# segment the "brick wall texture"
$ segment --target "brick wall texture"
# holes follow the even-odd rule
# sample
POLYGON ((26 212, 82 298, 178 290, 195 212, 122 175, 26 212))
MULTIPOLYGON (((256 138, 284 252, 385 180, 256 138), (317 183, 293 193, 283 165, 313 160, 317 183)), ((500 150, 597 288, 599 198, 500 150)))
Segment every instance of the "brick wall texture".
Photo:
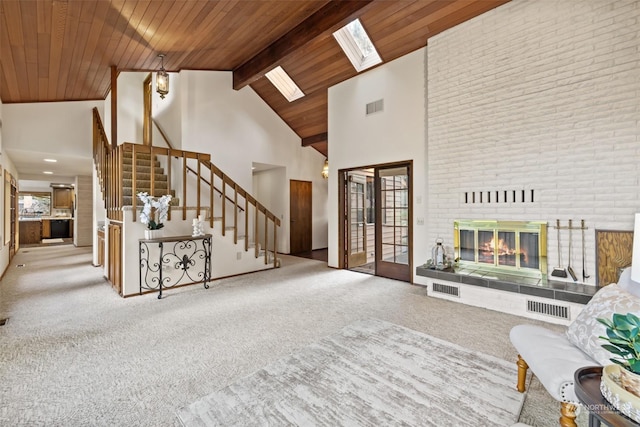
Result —
MULTIPOLYGON (((587 227, 587 261, 593 280, 595 265, 595 229, 628 230, 633 229, 633 214, 640 210, 640 1, 578 0, 515 0, 430 39, 427 50, 427 139, 428 239, 433 242, 438 235, 452 245, 452 224, 454 219, 540 220, 549 222, 585 219, 587 227)), ((549 268, 556 264, 556 230, 549 229, 549 268)), ((580 234, 574 231, 574 263, 580 263, 580 234)))

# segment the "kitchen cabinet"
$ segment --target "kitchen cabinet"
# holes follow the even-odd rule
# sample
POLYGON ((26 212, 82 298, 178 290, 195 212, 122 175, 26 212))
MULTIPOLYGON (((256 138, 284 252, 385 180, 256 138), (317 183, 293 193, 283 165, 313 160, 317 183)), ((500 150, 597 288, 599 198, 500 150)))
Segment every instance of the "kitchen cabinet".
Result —
POLYGON ((53 208, 58 209, 73 209, 73 190, 70 188, 53 188, 53 208))
POLYGON ((41 243, 41 220, 24 220, 19 222, 19 244, 37 244, 41 243))
POLYGON ((42 237, 43 239, 47 238, 51 238, 51 223, 49 219, 43 219, 42 222, 42 237))

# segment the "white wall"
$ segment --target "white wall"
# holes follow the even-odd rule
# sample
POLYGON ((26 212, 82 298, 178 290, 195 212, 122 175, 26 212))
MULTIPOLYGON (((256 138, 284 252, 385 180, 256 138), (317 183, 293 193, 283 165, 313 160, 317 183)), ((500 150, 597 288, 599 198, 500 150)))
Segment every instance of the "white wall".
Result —
MULTIPOLYGON (((286 182, 292 179, 312 181, 315 188, 313 205, 318 207, 314 217, 313 248, 322 248, 327 246, 326 223, 328 217, 323 213, 324 197, 322 189, 326 184, 320 174, 325 158, 311 147, 301 147, 301 140, 249 86, 237 92, 232 87, 232 72, 181 71, 180 79, 182 106, 182 148, 186 150, 211 153, 213 163, 249 192, 253 193, 252 163, 263 163, 286 168, 286 182)), ((283 239, 279 251, 289 253, 289 189, 287 184, 282 190, 285 195, 286 204, 282 213, 282 225, 278 231, 283 239)))
MULTIPOLYGON (((431 243, 439 234, 451 246, 453 219, 504 219, 545 221, 549 222, 585 219, 587 227, 587 265, 591 284, 595 279, 595 229, 632 230, 634 214, 640 210, 640 1, 609 2, 605 0, 536 2, 515 0, 430 39, 428 47, 428 228, 420 237, 431 243), (536 192, 534 202, 498 202, 464 203, 464 192, 523 190, 536 192)), ((557 255, 556 233, 549 229, 548 256, 551 270, 557 255)), ((580 264, 580 234, 574 233, 574 251, 574 263, 580 264)), ((563 235, 565 267, 568 234, 563 235)))
MULTIPOLYGON (((287 197, 288 192, 281 191, 283 187, 289 189, 289 183, 286 177, 286 169, 283 167, 279 167, 268 170, 259 172, 253 174, 253 196, 270 211, 279 218, 284 218, 285 210, 289 205, 289 201, 287 197)), ((285 248, 289 239, 289 235, 278 235, 278 249, 285 248)), ((264 221, 258 221, 259 235, 259 241, 262 242, 264 238, 264 221)), ((268 232, 267 248, 271 248, 273 240, 273 233, 270 226, 268 232)), ((250 229, 253 225, 254 218, 250 218, 251 224, 250 229)))
MULTIPOLYGON (((118 144, 128 142, 142 144, 143 140, 144 105, 144 82, 150 72, 121 72, 118 77, 118 144)), ((181 148, 182 128, 182 101, 180 77, 180 73, 169 73, 170 83, 170 90, 163 100, 155 89, 155 72, 152 76, 153 89, 152 94, 152 117, 161 127, 169 139, 173 147, 177 149, 181 148)), ((152 146, 167 147, 156 127, 152 125, 152 146)), ((110 117, 104 123, 107 134, 110 139, 111 133, 110 128, 107 128, 107 122, 110 127, 110 117)), ((106 101, 106 108, 110 109, 110 93, 106 101)))
MULTIPOLYGON (((169 93, 162 100, 155 90, 155 73, 153 77, 154 87, 152 94, 152 117, 160 126, 168 137, 173 148, 178 149, 182 148, 182 93, 179 73, 169 73, 170 87, 169 93)), ((163 138, 154 125, 153 128, 153 146, 165 146, 163 138)))
POLYGON ((424 62, 425 50, 421 49, 403 57, 357 76, 329 89, 329 170, 328 212, 336 213, 329 216, 329 266, 338 267, 338 170, 386 163, 413 160, 414 251, 414 265, 421 265, 426 261, 428 242, 424 241, 425 227, 416 224, 418 219, 424 219, 425 179, 425 149, 424 62), (366 116, 366 104, 384 98, 384 111, 366 116))
POLYGON ((3 151, 11 155, 16 167, 20 169, 22 179, 43 179, 43 169, 51 169, 55 174, 47 177, 56 182, 81 174, 89 173, 92 162, 92 110, 95 106, 103 115, 104 101, 73 101, 71 102, 55 102, 10 104, 4 105, 4 143, 3 151), (55 157, 59 163, 45 165, 42 159, 48 157, 55 157))
POLYGON ((0 201, 2 201, 2 209, 0 209, 0 217, 1 221, 0 232, 0 277, 4 274, 9 265, 9 258, 10 254, 9 245, 4 243, 7 238, 5 234, 5 195, 4 174, 6 170, 13 175, 17 180, 19 178, 17 171, 11 159, 4 150, 3 143, 4 127, 5 129, 4 121, 5 121, 3 104, 0 99, 0 164, 2 167, 2 171, 0 179, 1 183, 0 188, 0 201))
MULTIPOLYGON (((117 84, 117 125, 118 145, 127 142, 143 144, 143 127, 144 105, 143 83, 148 74, 147 72, 121 72, 118 77, 117 84)), ((111 143, 111 129, 104 128, 111 143)), ((106 107, 110 109, 110 104, 106 107)))

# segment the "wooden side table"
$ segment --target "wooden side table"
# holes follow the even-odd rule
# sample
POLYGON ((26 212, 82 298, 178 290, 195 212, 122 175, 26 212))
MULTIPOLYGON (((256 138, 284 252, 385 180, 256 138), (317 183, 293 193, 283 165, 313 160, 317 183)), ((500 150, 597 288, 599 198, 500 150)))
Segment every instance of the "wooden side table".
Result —
POLYGON ((597 427, 601 426, 601 422, 612 427, 636 427, 640 426, 639 424, 622 414, 601 395, 600 388, 600 384, 603 368, 599 366, 579 368, 574 374, 574 387, 576 395, 589 412, 589 427, 597 427))

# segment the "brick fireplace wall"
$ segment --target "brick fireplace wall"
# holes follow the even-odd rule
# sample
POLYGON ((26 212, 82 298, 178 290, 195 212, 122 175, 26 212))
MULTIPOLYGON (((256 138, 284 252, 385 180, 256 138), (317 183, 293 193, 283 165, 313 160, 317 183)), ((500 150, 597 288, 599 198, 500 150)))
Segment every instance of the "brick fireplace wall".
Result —
MULTIPOLYGON (((595 284, 595 229, 632 230, 634 214, 640 210, 640 1, 581 0, 537 1, 515 0, 430 39, 427 49, 426 71, 427 169, 426 238, 430 243, 440 236, 451 247, 454 219, 481 219, 547 221, 552 227, 559 218, 565 226, 570 218, 577 226, 582 218, 589 228, 586 233, 588 283, 595 284)), ((549 227, 548 240, 549 271, 556 265, 557 243, 555 230, 549 227)), ((580 232, 574 230, 572 266, 581 273, 580 232)), ((564 264, 566 268, 568 233, 562 235, 564 264)))

